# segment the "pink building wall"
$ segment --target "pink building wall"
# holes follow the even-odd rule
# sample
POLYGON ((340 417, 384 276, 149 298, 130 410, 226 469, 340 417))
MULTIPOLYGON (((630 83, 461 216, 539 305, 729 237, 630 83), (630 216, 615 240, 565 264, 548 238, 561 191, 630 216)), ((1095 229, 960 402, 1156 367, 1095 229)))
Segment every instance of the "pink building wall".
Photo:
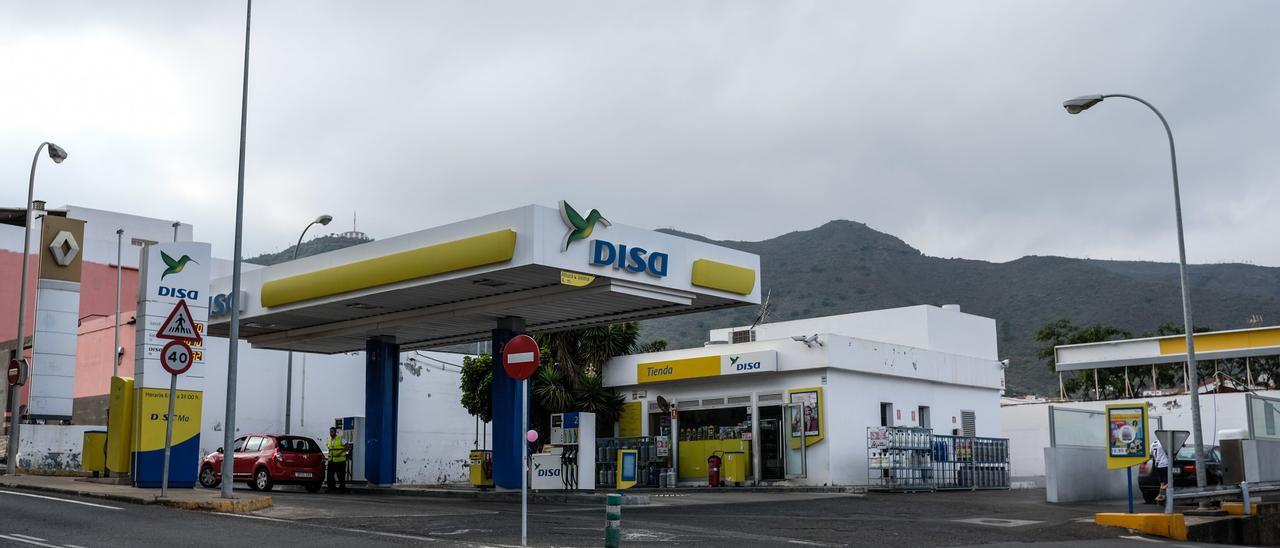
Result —
MULTIPOLYGON (((80 305, 80 326, 77 347, 77 365, 73 396, 77 398, 108 393, 112 368, 113 322, 115 306, 116 266, 86 261, 82 265, 80 305)), ((17 314, 22 253, 0 250, 0 341, 13 341, 16 337, 17 314)), ((122 316, 121 345, 125 347, 125 354, 121 366, 121 375, 132 376, 135 339, 133 325, 127 323, 133 318, 137 300, 138 272, 136 268, 124 267, 121 278, 121 300, 122 316)), ((29 262, 26 337, 34 333, 35 292, 37 280, 38 256, 32 255, 29 262)), ((26 402, 27 396, 24 388, 22 399, 26 402)))

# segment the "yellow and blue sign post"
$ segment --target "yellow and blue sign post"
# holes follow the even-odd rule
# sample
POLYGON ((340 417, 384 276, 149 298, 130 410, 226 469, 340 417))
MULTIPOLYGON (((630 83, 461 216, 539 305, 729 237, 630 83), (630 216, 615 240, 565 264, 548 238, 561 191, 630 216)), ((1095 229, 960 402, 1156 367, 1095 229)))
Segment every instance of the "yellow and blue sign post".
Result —
MULTIPOLYGON (((136 442, 133 454, 133 466, 134 484, 139 487, 155 488, 162 485, 164 451, 169 405, 169 389, 143 388, 137 391, 137 422, 134 429, 136 442)), ((184 488, 193 487, 196 481, 200 456, 199 449, 202 414, 202 391, 176 390, 174 403, 171 458, 176 465, 170 471, 169 486, 184 488)))
POLYGON ((1147 411, 1146 403, 1131 403, 1106 405, 1107 450, 1107 469, 1126 469, 1126 478, 1128 485, 1129 513, 1133 513, 1133 488, 1132 467, 1141 464, 1150 458, 1150 447, 1147 411))

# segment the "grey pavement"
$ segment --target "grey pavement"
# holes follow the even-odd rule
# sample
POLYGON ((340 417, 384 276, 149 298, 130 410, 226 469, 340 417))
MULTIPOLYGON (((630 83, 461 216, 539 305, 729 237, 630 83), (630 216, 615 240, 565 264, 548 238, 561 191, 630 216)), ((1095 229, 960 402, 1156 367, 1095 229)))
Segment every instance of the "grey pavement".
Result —
MULTIPOLYGON (((1146 546, 1154 543, 1121 529, 1097 527, 1088 521, 1095 509, 1076 505, 1065 507, 1047 505, 1042 490, 964 493, 839 495, 818 493, 690 493, 683 496, 654 498, 660 503, 623 509, 623 534, 627 546, 953 546, 984 545, 1021 546, 1025 543, 1044 543, 1048 546, 1146 546)), ((272 491, 275 507, 243 515, 221 515, 9 489, 0 492, 0 546, 205 546, 209 545, 302 546, 377 546, 430 544, 444 546, 518 546, 520 504, 505 501, 355 494, 311 494, 291 489, 272 491)), ((532 504, 530 520, 532 546, 601 546, 605 513, 602 504, 532 504)))

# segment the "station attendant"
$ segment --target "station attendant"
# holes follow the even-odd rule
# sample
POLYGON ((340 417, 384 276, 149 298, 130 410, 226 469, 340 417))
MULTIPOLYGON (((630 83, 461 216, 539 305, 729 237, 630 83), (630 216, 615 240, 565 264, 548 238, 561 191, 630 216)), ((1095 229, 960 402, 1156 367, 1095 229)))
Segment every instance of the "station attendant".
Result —
POLYGON ((1159 483, 1160 487, 1156 499, 1157 502, 1162 502, 1166 499, 1168 472, 1168 468, 1170 465, 1170 460, 1168 455, 1164 450, 1158 439, 1153 438, 1151 446, 1151 457, 1153 464, 1151 473, 1159 483))
POLYGON ((335 482, 339 484, 339 492, 346 492, 346 470, 349 447, 338 435, 337 427, 330 427, 330 437, 327 443, 328 456, 327 479, 327 492, 333 492, 335 488, 335 482))

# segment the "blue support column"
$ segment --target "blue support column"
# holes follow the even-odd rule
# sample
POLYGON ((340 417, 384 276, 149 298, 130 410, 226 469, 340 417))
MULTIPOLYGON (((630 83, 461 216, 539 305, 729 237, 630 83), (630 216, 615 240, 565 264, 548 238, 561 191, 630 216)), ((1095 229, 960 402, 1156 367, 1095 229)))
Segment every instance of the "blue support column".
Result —
POLYGON ((521 462, 521 444, 523 440, 521 429, 523 403, 523 395, 520 389, 520 382, 508 376, 502 364, 502 351, 507 341, 524 332, 524 321, 520 318, 506 318, 499 320, 497 328, 492 331, 493 380, 492 384, 493 432, 493 473, 495 485, 502 488, 520 489, 523 466, 521 462))
POLYGON ((399 346, 391 337, 374 337, 366 342, 365 453, 364 463, 366 480, 372 485, 393 485, 396 480, 398 392, 399 378, 399 346))

